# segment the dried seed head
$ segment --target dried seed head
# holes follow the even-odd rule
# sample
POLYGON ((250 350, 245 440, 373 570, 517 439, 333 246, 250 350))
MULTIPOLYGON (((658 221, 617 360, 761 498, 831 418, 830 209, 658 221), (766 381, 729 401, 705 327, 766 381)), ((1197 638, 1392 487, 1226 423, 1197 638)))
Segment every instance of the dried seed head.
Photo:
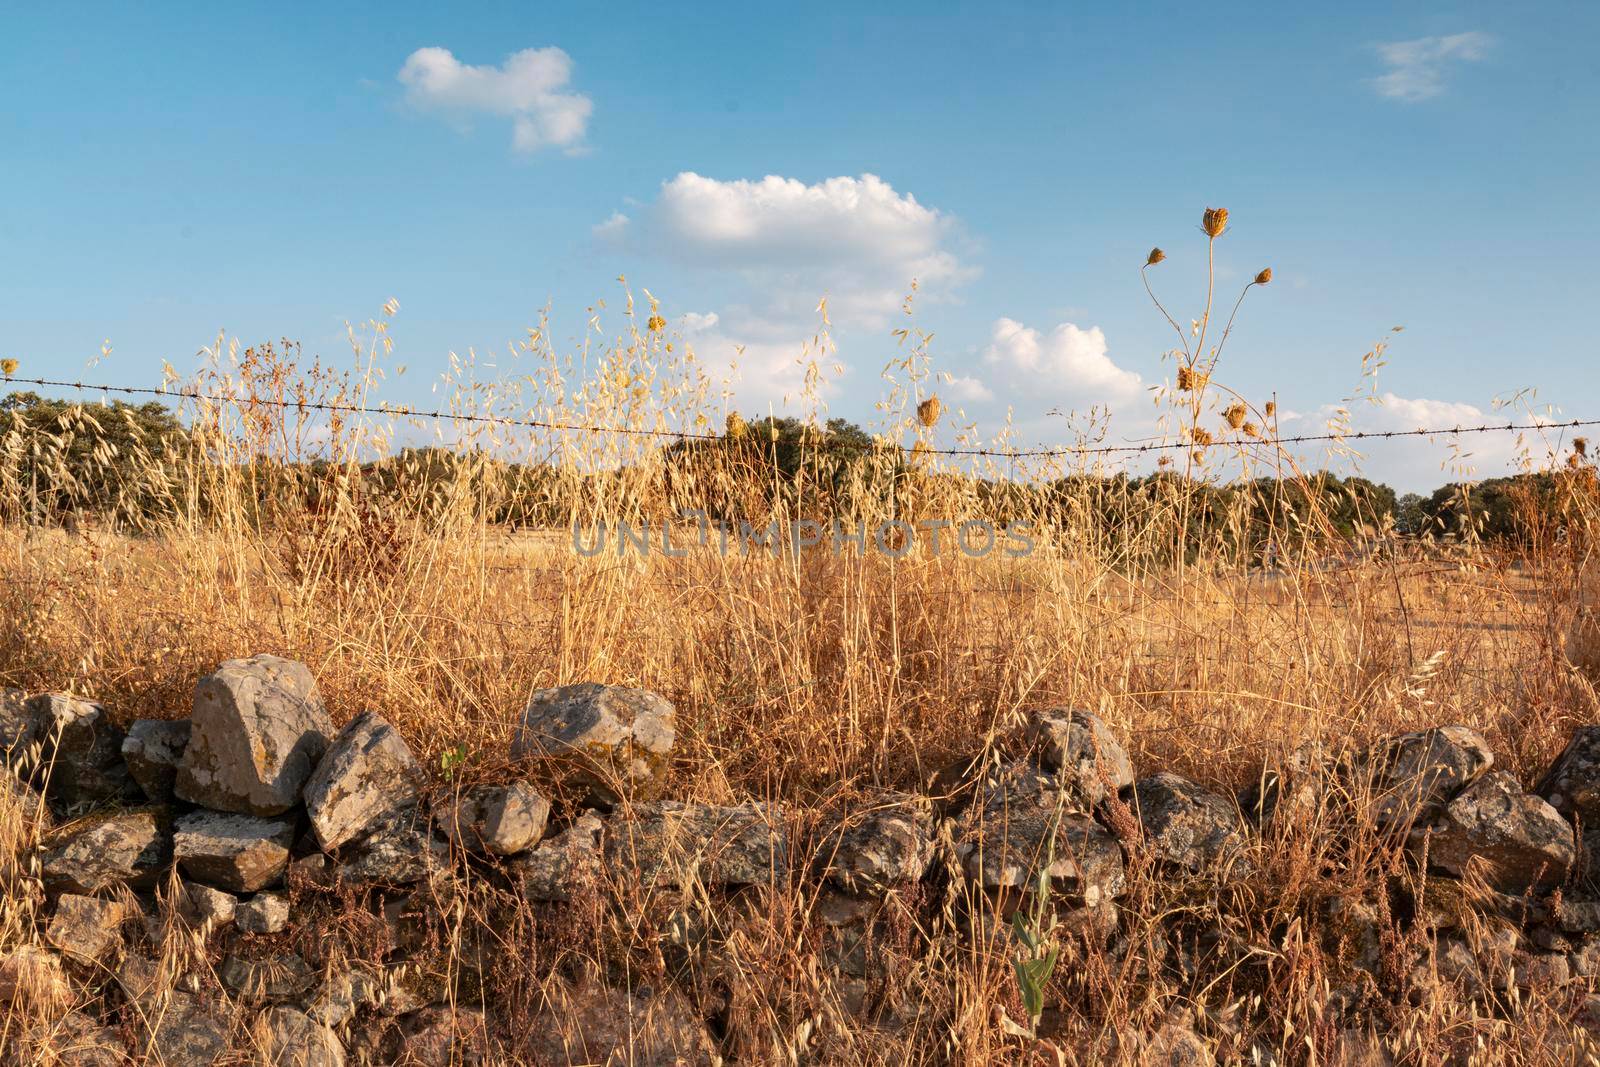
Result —
POLYGON ((1150 252, 1147 258, 1146 266, 1154 265, 1160 263, 1166 258, 1166 254, 1159 247, 1155 247, 1150 252))
MULTIPOLYGON (((1578 456, 1587 456, 1587 451, 1588 443, 1586 438, 1580 436, 1573 439, 1573 451, 1578 456)), ((14 361, 6 361, 13 363, 14 366, 14 361)))
POLYGON ((1215 440, 1210 432, 1204 428, 1199 426, 1194 426, 1189 428, 1189 434, 1191 441, 1197 445, 1203 447, 1211 445, 1215 440))
POLYGON ((918 404, 916 411, 918 420, 923 427, 930 428, 936 425, 939 419, 942 409, 941 403, 937 396, 931 396, 918 404))
POLYGON ((0 372, 9 377, 15 373, 19 366, 19 360, 12 358, 0 359, 0 372))
POLYGON ((1271 282, 1273 275, 1272 269, 1269 267, 1261 270, 1254 278, 1254 284, 1261 285, 1265 285, 1271 282))
POLYGON ((747 433, 748 429, 747 423, 737 411, 728 413, 725 422, 725 435, 731 439, 740 439, 747 433))
POLYGON ((1207 236, 1214 239, 1222 235, 1226 230, 1228 219, 1228 211, 1224 208, 1208 208, 1204 211, 1202 227, 1207 236))
POLYGON ((1244 404, 1236 401, 1225 410, 1224 416, 1229 427, 1236 430, 1244 426, 1246 421, 1247 410, 1244 404))
POLYGON ((1241 428, 1242 432, 1248 436, 1254 438, 1261 437, 1259 428, 1255 423, 1246 421, 1241 428))
POLYGON ((648 319, 647 326, 648 330, 653 333, 658 333, 665 329, 666 321, 661 315, 653 315, 648 319))
POLYGON ((1189 392, 1201 390, 1209 382, 1209 375, 1198 372, 1186 366, 1179 366, 1177 377, 1177 388, 1181 391, 1189 392))
POLYGON ((1265 404, 1264 411, 1265 415, 1269 418, 1276 416, 1277 406, 1275 401, 1269 401, 1265 404))

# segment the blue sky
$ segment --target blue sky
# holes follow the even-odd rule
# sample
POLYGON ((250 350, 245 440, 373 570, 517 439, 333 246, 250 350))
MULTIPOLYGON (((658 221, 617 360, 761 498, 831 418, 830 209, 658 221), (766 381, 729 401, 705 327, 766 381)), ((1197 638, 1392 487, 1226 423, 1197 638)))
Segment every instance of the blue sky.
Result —
MULTIPOLYGON (((1377 387, 1394 401, 1354 416, 1363 428, 1474 421, 1497 397, 1531 386, 1570 417, 1600 416, 1592 310, 1600 226, 1600 67, 1593 58, 1600 8, 1591 4, 1236 5, 920 5, 863 17, 850 8, 699 5, 687 15, 652 5, 385 5, 41 6, 9 9, 0 38, 0 355, 21 359, 25 374, 77 375, 112 342, 95 378, 153 385, 163 359, 186 371, 220 329, 247 342, 285 336, 341 360, 344 328, 399 300, 391 400, 423 403, 451 351, 503 352, 551 305, 558 341, 577 337, 596 298, 617 302, 619 273, 656 294, 708 364, 723 367, 746 344, 739 398, 747 410, 782 404, 817 297, 828 294, 845 375, 828 397, 833 413, 868 420, 897 319, 895 294, 921 279, 920 327, 935 330, 935 364, 963 381, 944 392, 986 427, 1013 410, 1025 441, 1062 441, 1069 431, 1049 410, 1109 404, 1115 440, 1144 434, 1172 333, 1144 296, 1136 270, 1153 244, 1170 253, 1151 277, 1182 319, 1198 312, 1202 207, 1228 206, 1235 227, 1217 246, 1227 294, 1268 264, 1276 278, 1247 301, 1221 377, 1253 399, 1275 393, 1306 431, 1359 385, 1361 354, 1401 324, 1377 387)), ((1370 455, 1370 472, 1413 488, 1440 482, 1442 448, 1370 455)), ((1506 440, 1476 442, 1480 472, 1497 470, 1511 454, 1506 440)))

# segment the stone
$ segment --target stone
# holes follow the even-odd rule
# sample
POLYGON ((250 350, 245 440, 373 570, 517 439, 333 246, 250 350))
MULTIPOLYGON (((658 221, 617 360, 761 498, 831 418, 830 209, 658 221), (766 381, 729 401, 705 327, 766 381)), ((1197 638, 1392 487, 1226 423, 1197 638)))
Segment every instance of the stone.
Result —
POLYGON ((956 849, 966 874, 986 889, 1035 891, 1043 877, 1055 892, 1064 893, 1087 905, 1121 896, 1126 888, 1122 851, 1115 837, 1087 815, 1068 811, 1056 811, 1024 804, 1005 812, 984 811, 969 822, 956 849))
POLYGON ((305 1007, 306 1014, 315 1021, 332 1028, 338 1028, 347 1024, 360 1008, 373 1006, 378 1003, 382 989, 382 982, 372 968, 358 963, 344 963, 331 969, 315 994, 305 1007))
POLYGON ((34 720, 34 736, 39 746, 39 759, 33 770, 34 781, 51 801, 65 808, 93 805, 111 801, 134 802, 140 793, 120 755, 124 733, 111 723, 104 705, 67 693, 47 693, 29 698, 24 707, 34 720))
POLYGON ((135 812, 99 819, 69 833, 46 852, 42 864, 43 879, 48 892, 92 895, 121 884, 142 888, 152 886, 170 857, 171 841, 158 825, 155 815, 149 812, 135 812))
POLYGON ((1577 853, 1571 825, 1544 799, 1524 793, 1515 778, 1503 771, 1486 775, 1458 793, 1437 817, 1414 826, 1410 836, 1410 848, 1420 856, 1425 848, 1428 863, 1463 878, 1471 870, 1480 871, 1491 886, 1508 894, 1553 887, 1564 881, 1577 853))
POLYGON ((449 860, 449 846, 433 836, 431 822, 416 807, 410 807, 389 813, 361 839, 349 846, 337 869, 337 877, 356 886, 382 885, 399 886, 415 883, 447 865, 449 860))
POLYGON ((71 1000, 73 994, 60 955, 34 944, 24 944, 0 953, 0 1017, 14 1017, 7 1013, 15 1012, 23 1017, 49 1016, 55 1014, 71 1000))
POLYGON ((1162 772, 1139 781, 1135 788, 1135 807, 1148 844, 1159 858, 1171 864, 1194 872, 1237 862, 1246 842, 1243 826, 1233 801, 1208 791, 1193 782, 1174 774, 1162 772))
POLYGON ((1328 923, 1324 936, 1324 946, 1331 958, 1351 968, 1379 977, 1382 971, 1384 923, 1383 915, 1374 903, 1352 896, 1336 896, 1329 899, 1325 907, 1328 923))
POLYGON ((236 897, 225 891, 196 882, 185 882, 182 887, 184 914, 194 922, 213 929, 226 926, 235 920, 239 903, 236 897))
POLYGON ((1533 791, 1541 796, 1567 818, 1580 819, 1587 825, 1600 825, 1600 726, 1587 726, 1579 728, 1533 791))
POLYGON ((932 805, 925 799, 905 794, 891 794, 876 803, 860 818, 849 820, 826 838, 819 852, 819 864, 827 878, 845 890, 853 892, 883 891, 896 885, 920 881, 926 872, 934 853, 932 805))
POLYGON ((324 851, 332 851, 376 827, 385 817, 415 802, 420 788, 420 768, 406 743, 388 722, 374 712, 365 712, 347 724, 330 746, 305 785, 304 796, 314 835, 324 851))
POLYGON ((165 998, 165 1004, 150 1004, 134 1016, 147 1030, 141 1037, 139 1051, 157 1052, 164 1067, 211 1067, 222 1062, 230 1051, 228 1022, 191 994, 174 991, 165 998))
POLYGON ((515 861, 514 867, 525 899, 531 903, 567 903, 593 887, 602 865, 600 840, 604 825, 601 819, 591 813, 584 813, 571 826, 515 861))
POLYGON ((1568 954, 1568 962, 1571 973, 1582 978, 1600 978, 1600 938, 1591 935, 1583 938, 1568 954))
MULTIPOLYGON (((346 1051, 332 1030, 292 1007, 276 1006, 265 1010, 257 1020, 254 1030, 257 1058, 255 1062, 262 1067, 344 1067, 346 1051)), ((449 1063, 448 1059, 438 1062, 449 1063)))
POLYGON ((16 1059, 16 1063, 47 1063, 54 1067, 123 1067, 128 1062, 124 1047, 116 1032, 79 1011, 69 1011, 58 1020, 33 1026, 21 1037, 28 1060, 16 1059))
POLYGON ((74 894, 63 894, 57 902, 55 912, 46 929, 46 940, 66 957, 85 963, 99 962, 110 956, 121 942, 121 924, 126 915, 126 908, 121 902, 74 894))
POLYGON ((309 670, 302 664, 271 655, 223 662, 215 672, 202 678, 196 687, 190 739, 179 766, 174 792, 180 799, 216 810, 258 816, 275 816, 287 812, 299 802, 300 791, 326 749, 335 730, 309 670))
POLYGON ((1116 737, 1102 719, 1090 712, 1057 708, 1034 713, 1028 722, 1027 735, 1036 758, 1044 769, 1055 772, 1090 806, 1100 803, 1107 795, 1115 795, 1135 784, 1132 762, 1116 737))
POLYGON ((21 768, 30 763, 30 747, 36 739, 36 718, 27 703, 29 694, 18 690, 0 689, 0 768, 7 767, 21 768))
POLYGON ((290 953, 260 958, 249 958, 236 954, 227 956, 218 970, 218 977, 227 989, 248 1001, 288 1002, 298 1000, 315 986, 316 974, 300 956, 290 953))
POLYGON ((170 984, 168 975, 164 975, 160 961, 138 952, 127 952, 114 969, 115 980, 129 1001, 140 1004, 158 996, 170 984))
POLYGON ((614 794, 613 785, 637 785, 652 780, 663 768, 675 741, 675 709, 666 699, 649 690, 591 683, 534 691, 511 744, 513 759, 541 755, 573 759, 585 772, 586 777, 605 792, 614 794))
POLYGON ((392 1062, 420 1066, 434 1064, 468 1067, 488 1062, 489 1053, 487 1024, 482 1012, 445 1005, 424 1007, 400 1018, 397 1047, 391 1050, 392 1062))
POLYGON ((188 743, 190 728, 189 721, 136 720, 129 728, 121 746, 121 754, 130 774, 149 800, 158 803, 169 803, 173 800, 178 767, 188 743))
POLYGON ((1465 726, 1451 725, 1382 739, 1361 755, 1357 764, 1366 775, 1372 792, 1371 813, 1380 827, 1405 830, 1448 804, 1455 794, 1485 774, 1493 766, 1493 755, 1483 737, 1465 726))
POLYGON ((481 785, 468 788, 435 812, 435 820, 441 831, 452 843, 481 854, 511 856, 524 852, 535 845, 544 834, 550 811, 550 802, 524 781, 515 781, 505 785, 481 785))
POLYGON ((535 1062, 562 1063, 625 1063, 638 1067, 709 1067, 717 1061, 716 1052, 700 1020, 681 997, 669 991, 653 993, 643 988, 632 993, 594 985, 580 988, 560 987, 550 996, 548 1006, 530 1031, 528 1050, 535 1062))
POLYGON ((289 899, 283 894, 272 892, 262 892, 238 904, 235 914, 235 920, 239 929, 247 933, 263 935, 280 933, 288 927, 290 915, 289 899))
POLYGON ((179 818, 175 824, 174 852, 177 863, 187 876, 196 881, 235 893, 249 893, 273 884, 283 875, 287 866, 295 828, 293 820, 224 813, 201 810, 179 818))
POLYGON ((664 801, 637 806, 625 814, 614 815, 605 823, 604 853, 607 866, 621 881, 649 886, 672 885, 695 879, 707 886, 779 885, 786 878, 788 849, 780 806, 754 803, 730 806, 664 801))

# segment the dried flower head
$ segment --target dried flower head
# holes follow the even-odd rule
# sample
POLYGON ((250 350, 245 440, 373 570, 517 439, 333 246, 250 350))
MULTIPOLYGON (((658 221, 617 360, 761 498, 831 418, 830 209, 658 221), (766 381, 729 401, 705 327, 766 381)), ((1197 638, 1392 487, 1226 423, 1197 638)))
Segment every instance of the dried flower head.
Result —
POLYGON ((941 403, 937 396, 930 396, 917 405, 916 411, 918 420, 923 427, 930 428, 936 425, 939 419, 942 409, 941 403))
POLYGON ((0 359, 0 372, 9 377, 15 373, 19 366, 19 360, 12 358, 0 359))
POLYGON ((1214 439, 1210 432, 1204 428, 1199 426, 1194 426, 1189 428, 1189 435, 1191 440, 1197 445, 1203 447, 1208 446, 1214 443, 1214 439))
POLYGON ((1186 366, 1179 366, 1177 376, 1177 387, 1181 392, 1197 391, 1203 388, 1209 382, 1209 375, 1194 370, 1186 366))
MULTIPOLYGON (((1579 436, 1574 438, 1572 443, 1574 453, 1579 456, 1587 456, 1588 441, 1585 437, 1579 436)), ((6 361, 12 362, 14 367, 14 361, 6 361)))
POLYGON ((1261 436, 1259 428, 1254 422, 1246 421, 1241 428, 1242 432, 1246 435, 1252 438, 1258 438, 1261 436))
POLYGON ((1159 247, 1155 247, 1150 252, 1147 258, 1146 266, 1154 265, 1160 263, 1166 258, 1166 254, 1159 247))
POLYGON ((666 325, 666 320, 661 315, 652 315, 648 320, 647 327, 651 333, 658 333, 665 329, 666 325))
POLYGON ((748 430, 748 426, 745 420, 737 411, 728 413, 725 422, 725 435, 731 439, 739 439, 745 436, 748 430))
POLYGON ((1228 219, 1228 211, 1224 208, 1208 208, 1204 211, 1202 227, 1207 236, 1214 239, 1222 235, 1226 230, 1228 219))
POLYGON ((1224 417, 1230 429, 1238 430, 1245 425, 1247 413, 1244 403, 1236 401, 1225 410, 1224 417))
POLYGON ((1269 418, 1276 416, 1277 406, 1275 401, 1268 401, 1264 407, 1264 414, 1269 418))
POLYGON ((1259 285, 1265 285, 1271 282, 1273 275, 1272 269, 1269 267, 1261 270, 1254 278, 1254 284, 1259 285))

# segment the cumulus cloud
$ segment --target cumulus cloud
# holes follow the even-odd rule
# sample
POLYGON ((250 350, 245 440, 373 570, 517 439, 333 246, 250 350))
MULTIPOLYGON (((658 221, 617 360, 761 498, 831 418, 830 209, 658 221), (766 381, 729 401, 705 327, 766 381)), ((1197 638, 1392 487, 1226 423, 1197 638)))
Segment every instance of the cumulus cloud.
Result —
POLYGON ((1076 406, 1127 404, 1139 395, 1144 387, 1140 375, 1117 366, 1109 357, 1106 336, 1098 326, 1085 330, 1072 323, 1060 323, 1047 334, 1004 316, 994 323, 990 342, 983 355, 985 365, 993 369, 1013 393, 1076 406))
MULTIPOLYGON (((714 323, 684 321, 700 356, 713 367, 730 358, 738 369, 740 404, 779 404, 805 386, 805 361, 814 360, 823 367, 822 393, 834 390, 836 363, 849 372, 851 337, 887 329, 915 281, 923 298, 944 299, 977 272, 958 255, 956 220, 874 175, 832 177, 814 183, 773 175, 758 179, 717 179, 686 171, 664 182, 652 200, 629 204, 592 228, 597 241, 613 249, 679 266, 686 288, 702 285, 722 294, 714 323), (818 301, 824 299, 834 349, 825 351, 817 337, 823 321, 818 301)), ((974 379, 960 388, 975 398, 988 392, 974 379)))
POLYGON ((511 54, 500 67, 462 64, 449 49, 427 46, 410 54, 397 76, 414 106, 463 117, 481 113, 511 118, 513 147, 527 153, 551 146, 574 151, 580 147, 594 105, 587 95, 568 91, 573 64, 567 53, 557 47, 524 50, 511 54))
POLYGON ((872 175, 833 177, 813 184, 774 175, 757 180, 720 180, 685 171, 663 184, 656 199, 635 209, 634 214, 616 213, 593 229, 597 238, 622 248, 646 253, 694 267, 731 272, 748 283, 750 300, 770 318, 788 320, 809 317, 820 296, 827 296, 836 322, 880 327, 901 303, 913 280, 935 294, 973 275, 951 248, 954 220, 872 175))
POLYGON ((950 399, 959 404, 975 404, 991 402, 995 397, 991 389, 978 379, 971 376, 962 376, 953 378, 944 385, 950 399))
POLYGON ((1410 102, 1436 97, 1444 91, 1444 74, 1447 66, 1456 62, 1475 62, 1484 58, 1493 42, 1493 37, 1482 32, 1472 31, 1452 35, 1427 37, 1406 41, 1382 43, 1375 47, 1388 72, 1371 80, 1377 92, 1384 97, 1410 102))

